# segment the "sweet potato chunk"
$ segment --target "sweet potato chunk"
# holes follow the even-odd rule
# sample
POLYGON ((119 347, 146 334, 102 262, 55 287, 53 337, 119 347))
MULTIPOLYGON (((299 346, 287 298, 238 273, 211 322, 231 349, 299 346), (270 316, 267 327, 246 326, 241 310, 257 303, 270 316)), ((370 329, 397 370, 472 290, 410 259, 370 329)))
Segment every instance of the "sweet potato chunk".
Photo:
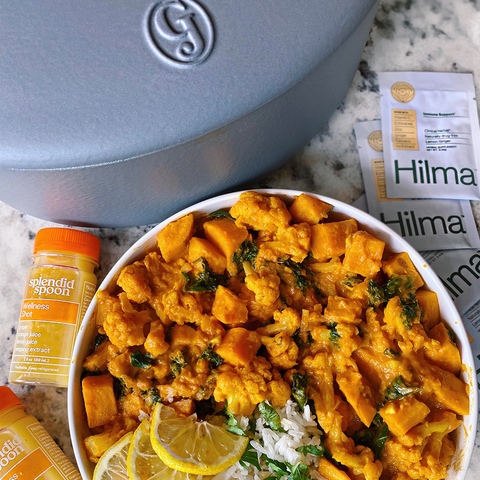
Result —
POLYGON ((461 360, 460 353, 457 347, 451 339, 447 329, 443 323, 438 323, 435 327, 430 330, 428 335, 433 341, 425 344, 425 355, 429 361, 443 369, 456 375, 461 371, 461 360))
POLYGON ((416 297, 418 302, 422 308, 423 314, 422 323, 426 329, 430 329, 436 325, 440 322, 440 312, 437 294, 435 292, 424 290, 418 290, 416 293, 416 297))
POLYGON ((388 426, 390 432, 397 436, 403 436, 412 428, 420 423, 426 418, 430 411, 426 404, 417 400, 413 395, 399 400, 393 400, 385 404, 379 411, 380 414, 388 426))
POLYGON ((397 255, 393 258, 388 261, 384 262, 382 268, 385 273, 390 277, 395 276, 402 276, 409 277, 410 282, 413 286, 415 290, 423 286, 424 283, 420 275, 413 264, 407 252, 402 252, 397 255))
POLYGON ((160 250, 161 253, 166 262, 171 262, 176 260, 182 256, 185 252, 188 244, 194 232, 194 218, 193 214, 189 214, 169 224, 158 234, 157 239, 160 250))
POLYGON ((300 223, 305 222, 311 225, 318 224, 320 220, 327 218, 329 213, 333 207, 331 205, 316 198, 302 193, 300 196, 296 197, 289 210, 295 223, 300 223))
POLYGON ((318 261, 325 261, 335 256, 339 256, 345 254, 346 240, 348 236, 356 232, 358 229, 357 223, 355 219, 349 219, 344 221, 329 223, 325 223, 314 225, 312 227, 311 250, 314 258, 318 261))
POLYGON ((261 340, 259 334, 241 327, 229 329, 221 343, 216 349, 216 353, 227 363, 234 366, 246 366, 252 361, 261 345, 261 340))
POLYGON ((113 377, 109 374, 85 377, 82 382, 83 395, 89 429, 107 424, 112 418, 112 417, 118 413, 116 401, 113 388, 113 377))
POLYGON ((212 308, 212 314, 220 321, 225 324, 231 324, 246 323, 248 320, 248 311, 247 307, 237 295, 227 288, 222 286, 218 286, 212 308))
POLYGON ((188 259, 189 263, 193 263, 203 257, 208 262, 209 268, 221 276, 226 268, 226 256, 218 250, 212 243, 205 239, 196 237, 192 237, 189 244, 188 259))
POLYGON ((321 476, 327 480, 351 480, 348 474, 341 470, 325 458, 320 458, 318 468, 318 472, 321 476))
POLYGON ((385 242, 363 231, 359 231, 354 233, 346 239, 346 244, 345 257, 343 263, 346 270, 368 277, 372 277, 379 272, 382 266, 382 258, 385 246, 385 242))
POLYGON ((228 218, 218 218, 205 223, 204 228, 206 238, 226 257, 227 267, 230 270, 234 253, 248 237, 248 230, 244 227, 237 227, 234 221, 228 218))
POLYGON ((460 415, 468 415, 470 410, 468 387, 463 381, 451 373, 433 365, 431 367, 435 374, 436 378, 440 380, 440 385, 434 389, 433 394, 436 400, 443 404, 446 408, 451 410, 460 415))

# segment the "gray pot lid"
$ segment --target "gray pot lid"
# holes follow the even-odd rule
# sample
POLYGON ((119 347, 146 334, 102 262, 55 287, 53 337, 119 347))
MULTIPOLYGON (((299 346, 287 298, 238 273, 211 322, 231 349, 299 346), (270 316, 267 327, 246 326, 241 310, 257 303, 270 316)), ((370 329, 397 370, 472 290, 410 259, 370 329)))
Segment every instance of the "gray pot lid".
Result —
POLYGON ((221 128, 273 99, 300 81, 344 42, 375 4, 375 0, 166 0, 154 2, 145 0, 107 0, 0 0, 0 167, 22 169, 74 168, 126 160, 172 147, 212 132, 221 135, 221 128))

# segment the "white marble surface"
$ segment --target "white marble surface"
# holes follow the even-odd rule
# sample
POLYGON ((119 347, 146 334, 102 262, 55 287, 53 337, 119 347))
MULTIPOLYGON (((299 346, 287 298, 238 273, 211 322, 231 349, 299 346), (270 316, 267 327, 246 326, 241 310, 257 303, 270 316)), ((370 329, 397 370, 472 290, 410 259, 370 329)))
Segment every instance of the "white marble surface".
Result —
MULTIPOLYGON (((428 71, 470 72, 474 74, 476 89, 480 93, 480 0, 383 0, 378 12, 358 70, 344 101, 330 120, 326 128, 282 168, 261 182, 258 186, 297 189, 319 193, 351 203, 363 193, 363 183, 353 130, 354 122, 380 118, 377 72, 403 70, 428 71)), ((6 384, 26 275, 30 265, 34 236, 39 229, 53 224, 25 215, 0 202, 0 297, 2 301, 0 311, 0 385, 6 384)), ((67 424, 66 391, 49 387, 23 387, 13 384, 12 388, 26 404, 28 412, 36 416, 69 457, 74 460, 67 424)), ((91 229, 103 242, 98 274, 100 281, 124 251, 151 227, 141 227, 116 229, 91 229)), ((480 467, 480 451, 476 445, 466 480, 477 480, 480 467)), ((480 224, 480 202, 474 205, 477 223, 480 224)), ((480 435, 476 442, 480 447, 480 435)))

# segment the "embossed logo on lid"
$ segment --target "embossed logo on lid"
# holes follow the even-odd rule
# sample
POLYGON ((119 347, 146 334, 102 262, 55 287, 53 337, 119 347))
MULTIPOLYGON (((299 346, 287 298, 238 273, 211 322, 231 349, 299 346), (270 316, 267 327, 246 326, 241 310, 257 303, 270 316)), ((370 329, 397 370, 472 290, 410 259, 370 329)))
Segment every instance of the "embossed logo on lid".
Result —
POLYGON ((194 0, 162 0, 152 7, 147 18, 147 31, 151 45, 163 60, 174 66, 193 66, 205 61, 212 51, 214 44, 214 31, 212 22, 204 7, 194 0))

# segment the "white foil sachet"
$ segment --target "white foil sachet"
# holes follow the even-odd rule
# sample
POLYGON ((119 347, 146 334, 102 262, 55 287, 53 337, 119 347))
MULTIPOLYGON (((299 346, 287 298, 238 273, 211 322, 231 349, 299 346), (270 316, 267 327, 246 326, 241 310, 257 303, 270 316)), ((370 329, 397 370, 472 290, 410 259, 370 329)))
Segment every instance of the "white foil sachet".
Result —
POLYGON ((379 74, 381 101, 382 130, 385 164, 386 188, 387 198, 432 198, 455 199, 480 199, 480 190, 478 184, 478 171, 480 164, 480 133, 473 78, 472 74, 421 72, 389 72, 379 74))
POLYGON ((386 198, 384 163, 382 148, 382 123, 377 120, 368 122, 355 123, 355 132, 360 158, 369 213, 387 225, 403 237, 415 248, 420 251, 436 249, 460 249, 480 247, 480 240, 469 200, 449 200, 415 199, 406 200, 386 198))

